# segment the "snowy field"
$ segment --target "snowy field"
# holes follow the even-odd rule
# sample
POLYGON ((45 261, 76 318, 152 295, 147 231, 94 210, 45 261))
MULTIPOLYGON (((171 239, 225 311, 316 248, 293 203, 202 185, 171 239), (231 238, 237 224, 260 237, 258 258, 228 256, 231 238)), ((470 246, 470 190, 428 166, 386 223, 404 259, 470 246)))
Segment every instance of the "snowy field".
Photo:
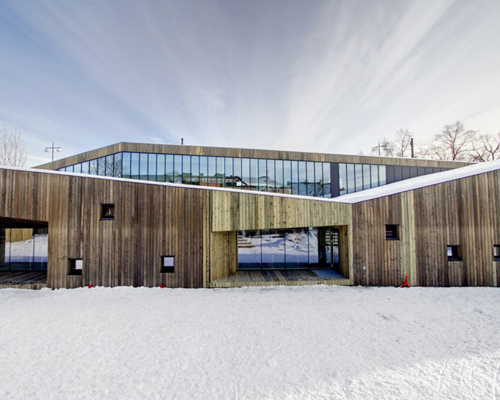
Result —
POLYGON ((209 290, 126 288, 103 288, 35 291, 8 289, 0 289, 0 399, 374 399, 500 399, 500 288, 378 288, 306 286, 300 287, 253 288, 209 290))

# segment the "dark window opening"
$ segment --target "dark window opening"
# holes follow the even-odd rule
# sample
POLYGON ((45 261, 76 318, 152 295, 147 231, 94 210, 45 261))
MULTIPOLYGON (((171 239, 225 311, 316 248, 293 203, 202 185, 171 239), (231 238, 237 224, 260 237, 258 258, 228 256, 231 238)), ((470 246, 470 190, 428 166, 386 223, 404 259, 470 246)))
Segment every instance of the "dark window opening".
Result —
POLYGON ((462 259, 462 249, 460 245, 448 245, 447 248, 447 253, 448 261, 461 261, 462 259))
POLYGON ((83 264, 83 260, 81 259, 70 259, 70 269, 69 274, 72 275, 82 275, 83 264))
POLYGON ((115 208, 114 204, 101 204, 101 220, 114 220, 115 218, 115 208))
POLYGON ((400 239, 399 232, 399 225, 385 225, 386 239, 387 240, 398 240, 400 239))
POLYGON ((500 245, 493 245, 493 255, 494 261, 500 261, 500 245))
POLYGON ((165 273, 173 273, 174 271, 174 256, 161 256, 161 267, 160 272, 165 273))

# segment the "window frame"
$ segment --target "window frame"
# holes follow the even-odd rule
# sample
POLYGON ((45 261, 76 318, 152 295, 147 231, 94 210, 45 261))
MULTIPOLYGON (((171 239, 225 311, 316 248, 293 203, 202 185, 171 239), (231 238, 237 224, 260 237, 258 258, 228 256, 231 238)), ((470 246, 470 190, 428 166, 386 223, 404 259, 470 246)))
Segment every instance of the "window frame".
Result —
POLYGON ((69 275, 73 275, 78 276, 82 275, 83 267, 83 259, 81 258, 69 258, 69 275), (77 265, 80 264, 79 266, 77 265))
POLYGON ((463 261, 462 246, 460 245, 447 245, 447 260, 450 261, 463 261), (450 255, 450 251, 451 249, 451 253, 450 255))
POLYGON ((171 255, 160 255, 161 264, 160 265, 160 273, 175 273, 175 256, 171 255), (172 265, 165 265, 165 260, 166 262, 168 258, 172 260, 172 265))
POLYGON ((106 220, 111 221, 115 220, 115 204, 113 203, 101 203, 100 206, 101 206, 100 215, 100 220, 106 220), (112 210, 112 214, 108 216, 107 210, 112 210))
POLYGON ((398 224, 385 224, 385 240, 390 241, 399 241, 400 239, 400 225, 398 224))
POLYGON ((493 247, 493 260, 496 261, 500 261, 500 245, 496 244, 494 244, 493 247))

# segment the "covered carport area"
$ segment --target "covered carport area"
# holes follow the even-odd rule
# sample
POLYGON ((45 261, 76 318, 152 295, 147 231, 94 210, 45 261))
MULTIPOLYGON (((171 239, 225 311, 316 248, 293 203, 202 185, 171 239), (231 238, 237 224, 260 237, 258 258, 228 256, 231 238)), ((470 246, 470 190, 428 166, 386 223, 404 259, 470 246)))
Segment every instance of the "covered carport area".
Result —
POLYGON ((46 285, 47 279, 48 233, 48 222, 15 218, 0 217, 0 287, 9 287, 14 286, 33 287, 38 288, 46 285))

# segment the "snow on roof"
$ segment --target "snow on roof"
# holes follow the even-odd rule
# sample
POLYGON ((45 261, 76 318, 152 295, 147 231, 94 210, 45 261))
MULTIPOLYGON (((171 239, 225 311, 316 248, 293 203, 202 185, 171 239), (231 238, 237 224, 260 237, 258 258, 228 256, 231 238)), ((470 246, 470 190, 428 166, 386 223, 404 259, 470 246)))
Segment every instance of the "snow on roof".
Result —
POLYGON ((408 179, 383 186, 337 197, 330 200, 332 201, 351 204, 370 200, 404 192, 438 184, 468 177, 493 171, 500 169, 500 160, 480 163, 450 170, 426 175, 408 179))
POLYGON ((197 185, 193 185, 182 183, 160 182, 134 179, 102 176, 71 172, 67 172, 55 170, 47 170, 43 169, 5 166, 0 166, 0 170, 2 169, 17 170, 27 172, 60 175, 80 177, 92 179, 109 180, 113 181, 128 182, 159 186, 165 186, 196 190, 202 190, 217 191, 249 194, 254 195, 258 195, 299 199, 313 201, 324 201, 328 202, 332 200, 331 198, 314 197, 303 195, 277 193, 271 192, 252 190, 247 190, 238 188, 218 187, 197 185))

